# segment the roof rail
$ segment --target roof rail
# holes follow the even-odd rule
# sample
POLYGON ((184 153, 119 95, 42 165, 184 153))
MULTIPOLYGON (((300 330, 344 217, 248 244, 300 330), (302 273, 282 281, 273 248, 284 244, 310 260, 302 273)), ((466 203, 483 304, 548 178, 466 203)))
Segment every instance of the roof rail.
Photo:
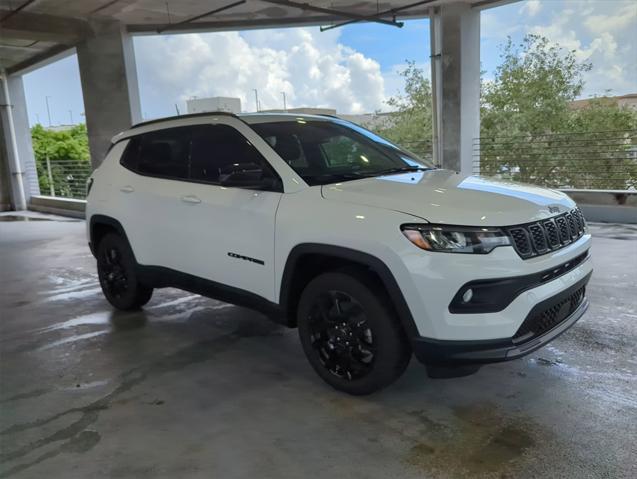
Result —
POLYGON ((133 129, 153 124, 180 119, 194 118, 201 117, 219 115, 223 115, 238 118, 236 114, 230 112, 220 111, 213 111, 211 112, 193 113, 189 114, 179 115, 159 118, 138 123, 132 125, 130 129, 133 129))

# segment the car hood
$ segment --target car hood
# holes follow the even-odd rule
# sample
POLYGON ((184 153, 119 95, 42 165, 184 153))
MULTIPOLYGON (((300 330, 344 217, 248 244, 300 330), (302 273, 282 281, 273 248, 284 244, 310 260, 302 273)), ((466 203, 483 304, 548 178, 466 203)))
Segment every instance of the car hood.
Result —
POLYGON ((327 185, 322 186, 322 195, 326 199, 398 211, 419 217, 432 223, 474 226, 505 226, 537 221, 571 209, 575 204, 569 197, 558 191, 527 185, 473 176, 465 177, 448 170, 431 170, 383 176, 327 185))

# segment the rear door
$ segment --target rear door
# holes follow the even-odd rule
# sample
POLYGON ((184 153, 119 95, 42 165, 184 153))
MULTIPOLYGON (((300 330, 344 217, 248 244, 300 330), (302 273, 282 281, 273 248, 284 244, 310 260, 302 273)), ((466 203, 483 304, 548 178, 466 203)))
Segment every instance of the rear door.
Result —
POLYGON ((138 262, 145 265, 162 266, 177 270, 184 262, 183 258, 185 251, 179 247, 179 239, 183 236, 182 197, 187 194, 191 127, 185 126, 153 131, 131 138, 121 162, 123 167, 130 170, 120 177, 119 184, 115 185, 115 193, 122 198, 120 220, 126 232, 138 262))

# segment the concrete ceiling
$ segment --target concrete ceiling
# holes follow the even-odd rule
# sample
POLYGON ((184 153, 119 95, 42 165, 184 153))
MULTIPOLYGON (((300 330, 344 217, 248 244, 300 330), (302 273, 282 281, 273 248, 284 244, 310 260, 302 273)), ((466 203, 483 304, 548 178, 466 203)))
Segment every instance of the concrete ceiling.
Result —
MULTIPOLYGON (((395 28, 400 19, 426 17, 429 9, 452 1, 450 0, 318 0, 183 0, 85 0, 0 0, 0 69, 6 69, 9 73, 20 71, 72 48, 91 34, 96 23, 107 21, 118 21, 130 32, 135 34, 230 30, 308 25, 321 25, 327 27, 345 22, 368 21, 382 22, 389 28, 395 28)), ((511 0, 462 0, 476 8, 483 8, 505 3, 511 0)))

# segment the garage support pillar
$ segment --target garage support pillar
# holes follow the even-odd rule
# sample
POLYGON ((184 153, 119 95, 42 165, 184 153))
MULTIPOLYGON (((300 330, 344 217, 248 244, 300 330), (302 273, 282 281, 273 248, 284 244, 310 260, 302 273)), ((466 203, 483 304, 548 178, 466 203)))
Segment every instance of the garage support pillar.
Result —
POLYGON ((479 138, 480 128, 480 10, 471 8, 470 4, 459 3, 444 4, 430 14, 431 44, 431 70, 433 95, 434 123, 433 145, 434 158, 442 167, 471 175, 474 152, 473 148, 474 140, 479 138))
POLYGON ((25 210, 31 195, 39 195, 39 188, 26 106, 26 100, 21 75, 11 75, 0 71, 0 210, 25 210))
POLYGON ((115 22, 92 23, 93 34, 76 47, 83 95, 92 166, 96 168, 102 161, 109 147, 111 139, 117 133, 128 128, 134 123, 141 121, 141 111, 132 38, 128 35, 120 24, 115 22))

